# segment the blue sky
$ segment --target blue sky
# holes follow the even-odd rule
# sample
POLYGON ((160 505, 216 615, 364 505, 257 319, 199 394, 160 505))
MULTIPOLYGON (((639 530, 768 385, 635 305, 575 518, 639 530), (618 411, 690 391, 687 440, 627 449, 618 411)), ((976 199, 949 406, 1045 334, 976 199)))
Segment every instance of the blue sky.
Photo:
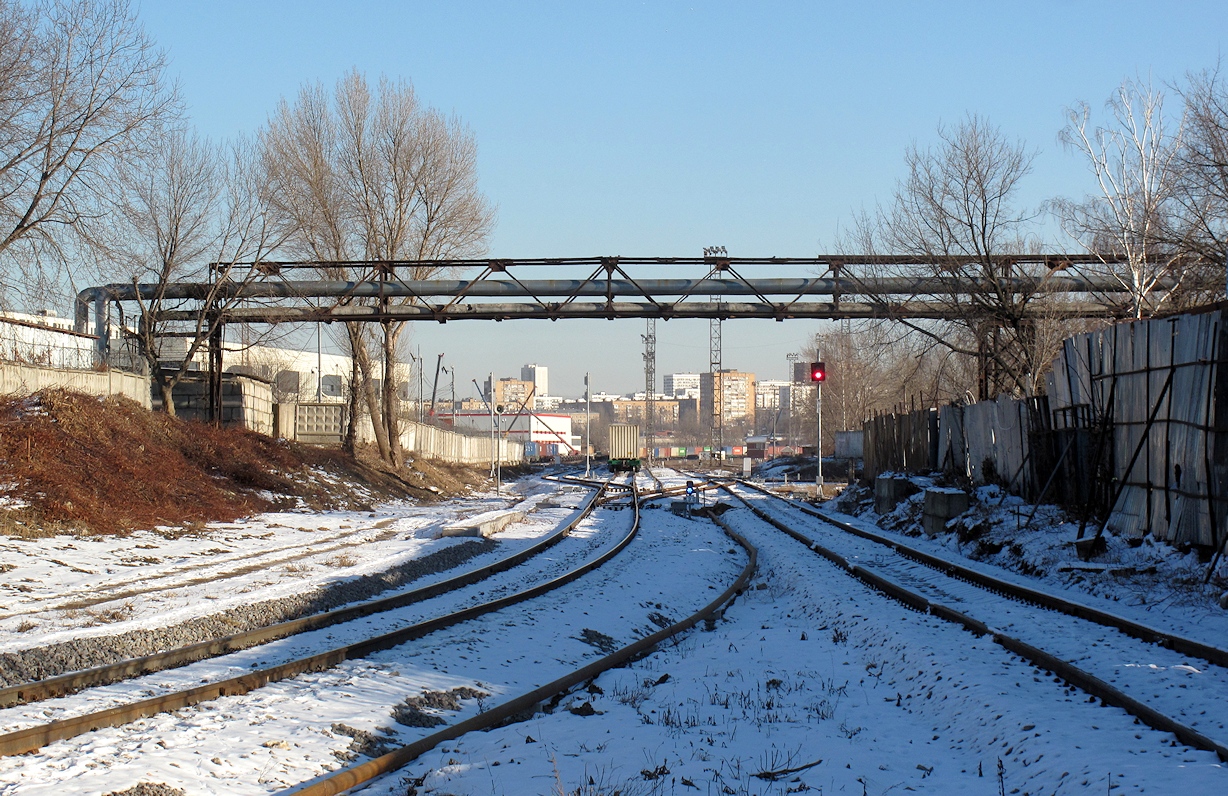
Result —
MULTIPOLYGON (((278 101, 308 82, 332 83, 349 68, 408 79, 426 103, 464 119, 478 138, 480 183, 499 212, 489 251, 496 257, 628 255, 695 256, 707 245, 725 245, 732 255, 809 256, 826 252, 853 211, 889 199, 909 143, 932 143, 936 126, 977 112, 1040 152, 1021 198, 1032 207, 1055 195, 1083 195, 1091 186, 1084 167, 1056 143, 1066 105, 1086 99, 1096 112, 1121 79, 1141 75, 1161 84, 1179 81, 1186 72, 1214 66, 1223 51, 1228 16, 1222 2, 850 3, 653 3, 303 2, 184 1, 143 3, 139 17, 168 55, 197 128, 215 139, 258 130, 278 101)), ((594 389, 624 392, 642 388, 642 321, 422 325, 411 331, 428 362, 442 350, 464 383, 483 374, 517 375, 521 363, 538 362, 550 366, 552 393, 580 394, 584 370, 594 372, 594 389)), ((799 349, 820 323, 726 322, 724 364, 773 379, 785 376, 785 353, 799 349)), ((706 321, 658 323, 658 373, 705 370, 708 358, 706 321)), ((1071 248, 1052 230, 1053 248, 1071 248)))

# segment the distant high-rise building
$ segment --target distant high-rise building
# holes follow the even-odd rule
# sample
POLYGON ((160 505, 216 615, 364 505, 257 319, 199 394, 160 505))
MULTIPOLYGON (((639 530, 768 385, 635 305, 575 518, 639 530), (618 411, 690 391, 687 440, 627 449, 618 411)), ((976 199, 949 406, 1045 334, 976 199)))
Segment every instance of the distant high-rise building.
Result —
POLYGON ((755 382, 755 403, 757 430, 761 433, 773 433, 787 422, 792 383, 787 380, 765 380, 755 382))
POLYGON ((698 398, 700 387, 700 375, 696 373, 679 373, 675 374, 667 374, 664 378, 663 390, 666 395, 676 398, 698 398))
MULTIPOLYGON (((501 378, 493 384, 493 402, 498 406, 503 406, 505 412, 514 412, 526 402, 529 395, 533 388, 532 382, 508 378, 501 378)), ((489 400, 491 392, 491 385, 488 378, 485 385, 485 393, 489 400)))
POLYGON ((746 421, 753 424, 755 416, 755 374, 722 369, 718 374, 706 373, 700 375, 700 409, 701 423, 709 424, 713 416, 715 399, 714 390, 715 377, 720 377, 721 393, 721 412, 724 423, 746 421))
POLYGON ((777 411, 782 405, 782 395, 787 399, 788 394, 786 390, 792 383, 786 380, 770 380, 766 379, 755 382, 755 403, 756 413, 777 411))
POLYGON ((534 392, 535 398, 543 398, 549 395, 548 382, 548 367, 536 364, 527 364, 522 367, 520 377, 522 381, 531 382, 534 386, 534 392))

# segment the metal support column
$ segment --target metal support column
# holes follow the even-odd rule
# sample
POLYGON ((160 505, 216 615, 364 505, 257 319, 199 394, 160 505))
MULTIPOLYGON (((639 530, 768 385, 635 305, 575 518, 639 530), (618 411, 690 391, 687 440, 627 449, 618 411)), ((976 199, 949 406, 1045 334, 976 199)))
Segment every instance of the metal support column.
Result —
POLYGON ((209 336, 209 366, 208 370, 209 414, 210 422, 217 427, 222 424, 222 386, 224 325, 219 321, 213 320, 209 336))
POLYGON ((489 373, 486 392, 486 397, 488 408, 490 412, 491 428, 491 477, 496 477, 496 462, 498 455, 496 446, 497 442, 495 421, 494 394, 494 386, 493 371, 489 373))
POLYGON ((711 436, 714 457, 718 457, 723 449, 723 419, 724 409, 723 398, 722 357, 722 321, 718 318, 710 320, 710 371, 712 378, 712 403, 711 436))
POLYGON ((788 362, 789 396, 787 430, 787 443, 789 447, 795 449, 799 447, 794 433, 794 422, 795 408, 798 401, 799 389, 801 385, 798 374, 798 360, 801 354, 794 352, 786 353, 786 358, 788 362))

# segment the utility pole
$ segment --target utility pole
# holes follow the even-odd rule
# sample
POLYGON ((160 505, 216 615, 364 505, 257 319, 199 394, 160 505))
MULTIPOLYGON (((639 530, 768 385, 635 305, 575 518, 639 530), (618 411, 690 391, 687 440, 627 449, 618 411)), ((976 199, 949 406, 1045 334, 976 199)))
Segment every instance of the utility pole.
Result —
POLYGON ((494 388, 493 371, 489 375, 486 400, 490 412, 491 426, 491 473, 492 477, 496 475, 496 461, 498 457, 496 449, 497 440, 496 433, 494 401, 494 388))
POLYGON ((316 403, 322 403, 322 353, 321 330, 321 325, 317 321, 317 376, 316 403))
POLYGON ((590 376, 586 371, 584 379, 586 407, 585 438, 585 455, 586 467, 585 474, 587 478, 590 475, 591 467, 591 430, 590 426, 591 418, 591 399, 590 376))
POLYGON ((444 353, 438 354, 435 374, 431 396, 431 401, 429 411, 429 417, 432 423, 438 423, 435 421, 436 409, 436 404, 439 376, 442 364, 444 353))
POLYGON ((503 441, 502 436, 501 422, 503 406, 499 405, 496 409, 495 420, 496 439, 499 449, 496 458, 496 496, 501 495, 501 469, 503 441))
POLYGON ((644 424, 645 452, 645 467, 651 467, 653 455, 653 442, 655 427, 655 375, 656 353, 656 318, 647 318, 647 332, 643 338, 645 345, 644 359, 645 367, 645 420, 644 424))
POLYGON ((794 408, 797 398, 797 392, 799 385, 797 362, 800 356, 797 352, 786 354, 789 372, 788 378, 790 383, 787 430, 788 442, 789 447, 795 447, 794 424, 794 408))

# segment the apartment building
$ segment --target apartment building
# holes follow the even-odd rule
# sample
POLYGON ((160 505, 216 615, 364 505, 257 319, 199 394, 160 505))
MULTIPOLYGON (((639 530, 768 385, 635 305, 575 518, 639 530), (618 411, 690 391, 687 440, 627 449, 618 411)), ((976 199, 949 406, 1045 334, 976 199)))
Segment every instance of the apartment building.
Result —
POLYGON ((753 424, 755 417, 755 374, 729 370, 723 370, 716 374, 710 373, 700 374, 700 423, 710 424, 714 415, 714 407, 717 397, 714 387, 719 387, 722 424, 747 423, 753 424))

